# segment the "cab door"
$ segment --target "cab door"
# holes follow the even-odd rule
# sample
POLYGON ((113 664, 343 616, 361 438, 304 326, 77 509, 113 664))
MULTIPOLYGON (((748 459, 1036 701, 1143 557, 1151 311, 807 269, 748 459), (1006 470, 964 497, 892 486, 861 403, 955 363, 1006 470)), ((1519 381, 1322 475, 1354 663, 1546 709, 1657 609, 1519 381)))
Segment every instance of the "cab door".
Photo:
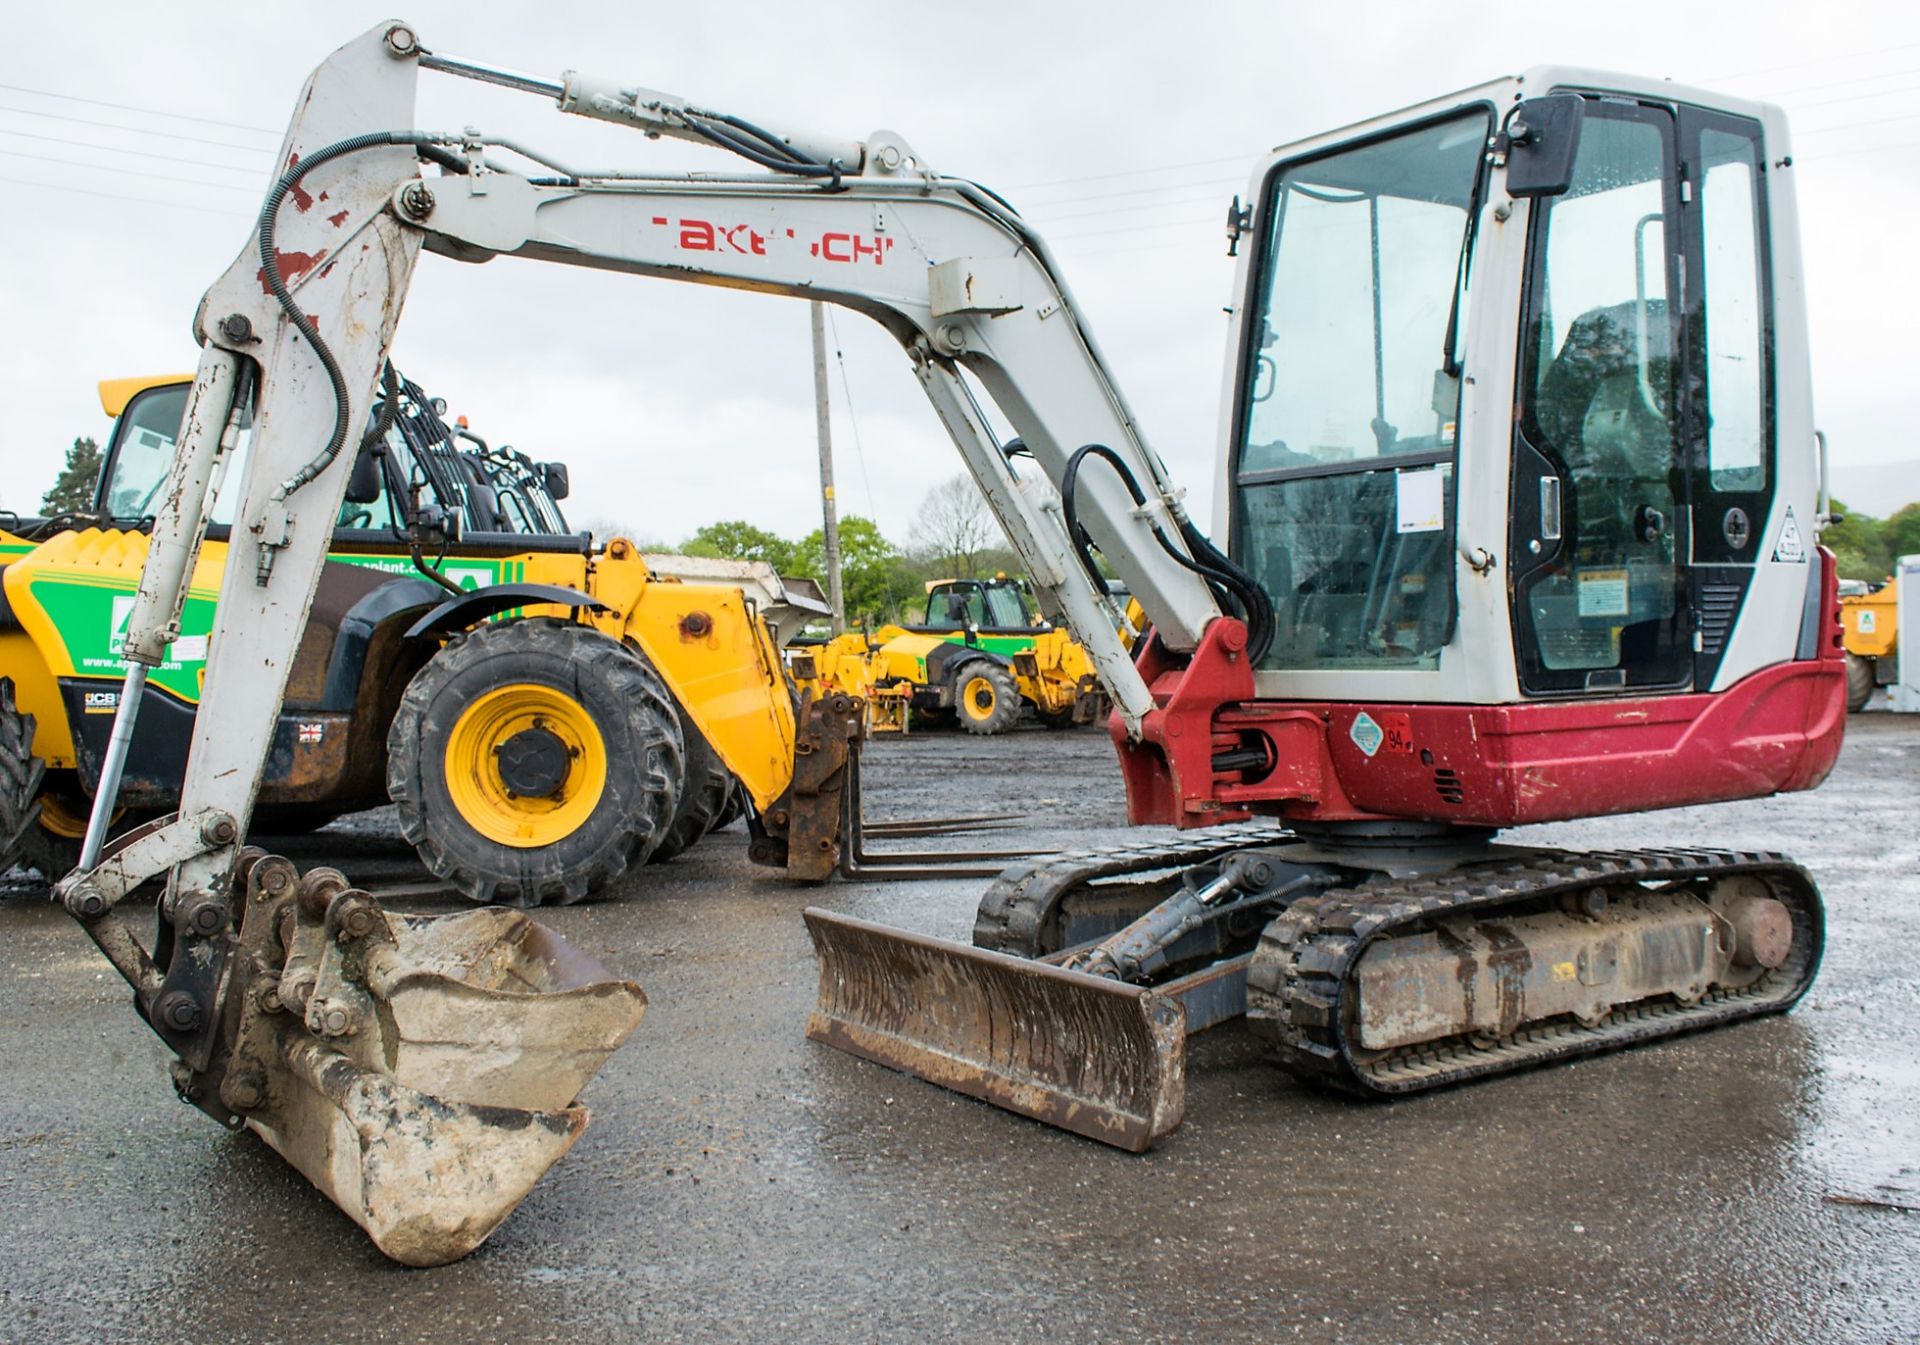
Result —
POLYGON ((1615 694, 1634 689, 1683 688, 1692 681, 1693 641, 1690 562, 1687 393, 1681 373, 1682 211, 1675 115, 1667 108, 1609 96, 1589 98, 1569 191, 1534 202, 1521 341, 1512 476, 1511 592, 1517 665, 1523 690, 1530 695, 1615 694))
POLYGON ((1693 506, 1692 575, 1696 613, 1695 687, 1710 688, 1729 638, 1747 598, 1757 563, 1776 557, 1793 563, 1812 559, 1814 520, 1787 515, 1772 536, 1767 536, 1775 486, 1776 431, 1771 277, 1767 267, 1767 165, 1758 121, 1684 106, 1678 118, 1689 228, 1683 242, 1687 288, 1685 305, 1687 486, 1693 506))

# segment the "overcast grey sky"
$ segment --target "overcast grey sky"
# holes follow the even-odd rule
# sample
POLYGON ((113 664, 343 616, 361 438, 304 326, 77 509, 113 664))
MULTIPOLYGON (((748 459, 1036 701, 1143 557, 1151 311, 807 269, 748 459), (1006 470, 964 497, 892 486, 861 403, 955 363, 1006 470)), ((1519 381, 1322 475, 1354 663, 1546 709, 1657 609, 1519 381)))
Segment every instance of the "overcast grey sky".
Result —
MULTIPOLYGON (((189 7, 100 0, 10 13, 0 68, 0 304, 5 316, 0 506, 31 512, 75 434, 105 435, 97 379, 194 366, 189 324, 199 295, 246 242, 278 139, 305 74, 333 48, 397 12, 435 49, 555 78, 569 67, 670 90, 744 116, 858 137, 882 126, 902 133, 932 165, 1000 189, 1046 232, 1151 438, 1205 519, 1211 510, 1220 366, 1232 275, 1220 225, 1262 150, 1529 65, 1553 60, 1667 76, 1782 102, 1793 116, 1811 306, 1816 403, 1846 486, 1876 493, 1853 504, 1880 514, 1920 494, 1913 428, 1920 282, 1920 17, 1909 3, 1688 5, 1614 0, 1604 8, 1513 3, 1340 5, 1243 2, 913 5, 449 3, 189 7)), ((808 311, 794 301, 503 260, 475 268, 424 255, 398 334, 398 362, 491 438, 573 463, 573 517, 672 541, 715 518, 740 517, 794 536, 818 526, 808 311)), ((871 516, 903 543, 924 491, 959 463, 893 341, 863 317, 836 314, 835 431, 842 509, 871 516)), ((557 114, 542 100, 423 75, 419 124, 435 131, 473 124, 594 164, 725 166, 729 161, 557 114)))

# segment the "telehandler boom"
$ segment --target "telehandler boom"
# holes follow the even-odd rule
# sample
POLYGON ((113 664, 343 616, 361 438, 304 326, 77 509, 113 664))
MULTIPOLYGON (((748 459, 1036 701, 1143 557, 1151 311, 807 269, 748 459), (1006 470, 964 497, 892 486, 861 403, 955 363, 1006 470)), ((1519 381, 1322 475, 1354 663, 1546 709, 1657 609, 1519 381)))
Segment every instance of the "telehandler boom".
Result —
MULTIPOLYGON (((1498 827, 1808 789, 1831 769, 1845 716, 1831 561, 1810 546, 1815 460, 1789 152, 1779 111, 1673 85, 1567 69, 1533 70, 1275 152, 1228 223, 1241 257, 1220 436, 1222 552, 1192 524, 1038 234, 993 192, 931 170, 897 134, 852 141, 775 128, 624 82, 533 78, 435 53, 398 21, 356 38, 317 69, 301 98, 253 241, 201 304, 202 364, 127 643, 130 682, 164 652, 237 395, 255 383, 255 432, 206 679, 223 731, 200 719, 179 816, 62 883, 66 904, 139 987, 141 1010, 182 1057, 183 1090, 218 1116, 274 1133, 279 1073, 266 1070, 267 1102, 235 1086, 230 1060, 267 1053, 246 1007, 300 980, 306 925, 278 944, 249 921, 264 880, 254 864, 237 933, 229 903, 261 758, 349 465, 420 249, 469 263, 513 256, 830 301, 869 315, 895 335, 1030 576, 1044 611, 1084 643, 1106 688, 1133 821, 1215 831, 1056 858, 1008 873, 983 901, 973 949, 810 912, 822 972, 814 1036, 1031 1115, 1137 1150, 1179 1124, 1185 1034, 1245 1010, 1288 1068, 1364 1093, 1404 1092, 1788 1008, 1819 963, 1823 916, 1811 879, 1787 859, 1706 851, 1579 854, 1494 845, 1498 827), (562 111, 726 149, 764 171, 729 176, 585 170, 503 141, 409 129, 422 68, 550 97, 562 111), (135 880, 167 871, 160 945, 135 957, 113 904, 135 880), (1095 550, 1153 622, 1131 657, 1095 550), (975 389, 999 408, 1021 445, 1004 452, 975 389), (162 988, 193 1013, 154 1013, 162 988)), ((294 908, 323 923, 339 1014, 276 1020, 272 1055, 331 1087, 340 1025, 373 1024, 413 935, 357 898, 316 896, 294 908), (397 953, 355 956, 360 927, 393 931, 397 953)), ((390 1135, 360 1116, 360 1160, 317 1178, 343 1206, 341 1171, 384 1191, 372 1154, 390 1135)), ((493 1038, 479 1022, 439 1039, 493 1038)), ((348 1062, 377 1081, 377 1052, 348 1062)))

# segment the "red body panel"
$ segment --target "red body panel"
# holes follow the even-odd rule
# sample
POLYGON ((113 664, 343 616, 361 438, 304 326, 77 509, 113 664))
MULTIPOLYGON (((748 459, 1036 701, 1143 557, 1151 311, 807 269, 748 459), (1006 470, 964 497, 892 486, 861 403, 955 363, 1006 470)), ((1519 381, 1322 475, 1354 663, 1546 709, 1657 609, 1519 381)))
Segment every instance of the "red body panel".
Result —
POLYGON ((1817 657, 1772 665, 1719 692, 1493 705, 1254 702, 1242 626, 1218 620, 1184 668, 1149 640, 1137 662, 1162 707, 1146 716, 1142 742, 1129 743, 1117 713, 1110 723, 1126 780, 1131 823, 1198 827, 1264 813, 1303 820, 1415 819, 1500 827, 1756 797, 1814 787, 1826 777, 1838 755, 1845 726, 1845 668, 1833 565, 1825 549, 1821 639, 1817 657), (1215 753, 1264 753, 1266 765, 1214 771, 1215 753), (1372 720, 1374 731, 1353 732, 1362 712, 1372 720))

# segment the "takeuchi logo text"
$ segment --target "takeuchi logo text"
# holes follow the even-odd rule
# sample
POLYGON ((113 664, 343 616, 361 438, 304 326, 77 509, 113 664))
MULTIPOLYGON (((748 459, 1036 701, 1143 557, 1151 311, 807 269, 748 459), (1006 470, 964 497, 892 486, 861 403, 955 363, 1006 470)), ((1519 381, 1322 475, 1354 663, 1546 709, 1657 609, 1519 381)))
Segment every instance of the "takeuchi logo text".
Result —
POLYGON ((790 228, 766 234, 745 223, 731 225, 700 219, 655 216, 651 221, 654 226, 678 230, 677 247, 684 251, 767 256, 787 243, 806 245, 808 255, 832 263, 857 263, 870 260, 874 265, 884 265, 886 254, 893 248, 894 238, 881 234, 827 232, 806 239, 790 228))

